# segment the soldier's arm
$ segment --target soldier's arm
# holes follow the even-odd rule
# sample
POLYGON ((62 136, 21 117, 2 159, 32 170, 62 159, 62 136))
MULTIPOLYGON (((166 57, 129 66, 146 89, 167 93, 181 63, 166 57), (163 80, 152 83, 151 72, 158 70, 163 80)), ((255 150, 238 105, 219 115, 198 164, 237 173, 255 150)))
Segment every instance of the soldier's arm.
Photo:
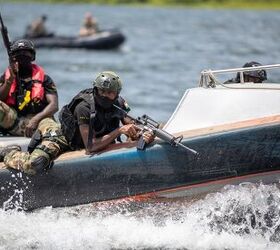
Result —
POLYGON ((52 117, 58 110, 58 96, 55 94, 46 94, 46 97, 48 104, 42 111, 34 116, 33 119, 38 121, 38 122, 47 117, 52 117))
POLYGON ((25 134, 27 137, 31 137, 34 132, 37 128, 40 121, 45 118, 49 117, 53 117, 53 116, 58 110, 58 97, 56 87, 52 80, 49 76, 46 76, 45 79, 44 83, 45 91, 45 96, 47 103, 46 107, 40 112, 35 115, 29 122, 26 127, 25 134))
POLYGON ((34 116, 34 119, 38 121, 38 122, 47 117, 51 117, 57 112, 59 108, 58 105, 58 96, 56 86, 52 79, 47 75, 46 75, 43 83, 45 91, 45 96, 47 103, 46 107, 39 113, 34 116))
MULTIPOLYGON (((15 78, 15 74, 11 67, 10 68, 10 76, 9 78, 5 80, 5 75, 3 74, 0 79, 0 100, 2 101, 6 100, 7 97, 11 87, 11 85, 15 78)), ((13 65, 13 67, 17 67, 17 65, 13 65)))
MULTIPOLYGON (((109 145, 118 137, 123 134, 129 137, 135 137, 138 131, 138 128, 133 124, 129 124, 120 127, 105 135, 99 138, 94 137, 92 142, 92 146, 91 148, 87 148, 87 152, 90 153, 98 152, 104 149, 109 145)), ((87 145, 89 126, 85 127, 80 126, 80 130, 84 144, 87 145)))
POLYGON ((121 134, 119 130, 117 129, 108 134, 103 136, 99 138, 95 138, 94 136, 92 143, 92 147, 90 148, 88 147, 88 143, 89 125, 79 125, 79 130, 84 144, 86 149, 87 153, 92 153, 100 151, 105 148, 109 145, 121 134))
POLYGON ((33 117, 32 118, 26 126, 25 132, 25 136, 30 137, 31 137, 37 128, 39 124, 39 122, 45 118, 50 117, 52 117, 58 110, 58 100, 57 95, 53 94, 47 94, 46 97, 48 104, 42 111, 38 113, 33 117))

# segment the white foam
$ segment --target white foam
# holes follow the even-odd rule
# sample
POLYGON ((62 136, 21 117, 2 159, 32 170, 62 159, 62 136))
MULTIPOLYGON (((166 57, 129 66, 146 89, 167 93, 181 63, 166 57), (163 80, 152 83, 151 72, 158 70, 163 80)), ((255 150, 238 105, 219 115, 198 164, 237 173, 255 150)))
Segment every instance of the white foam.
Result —
POLYGON ((129 203, 107 202, 69 208, 46 208, 29 213, 0 210, 0 249, 110 249, 114 248, 121 249, 141 249, 146 248, 183 249, 266 249, 273 250, 279 249, 279 245, 271 240, 280 222, 279 217, 280 192, 277 186, 243 184, 238 186, 228 186, 219 193, 208 195, 205 199, 190 203, 183 202, 175 203, 129 203), (252 223, 252 217, 255 218, 256 224, 252 223))

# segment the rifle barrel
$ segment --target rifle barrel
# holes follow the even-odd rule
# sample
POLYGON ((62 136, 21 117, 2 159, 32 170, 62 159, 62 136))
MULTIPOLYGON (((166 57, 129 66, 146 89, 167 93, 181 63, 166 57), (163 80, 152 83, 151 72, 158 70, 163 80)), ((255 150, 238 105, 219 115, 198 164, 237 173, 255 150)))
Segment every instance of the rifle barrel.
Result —
POLYGON ((193 149, 188 147, 181 143, 177 143, 178 146, 180 146, 185 149, 189 151, 198 156, 200 154, 198 152, 193 149))
POLYGON ((171 134, 164 130, 160 129, 155 129, 153 130, 155 135, 164 141, 170 142, 169 143, 173 146, 179 146, 191 152, 196 155, 198 155, 198 152, 184 145, 180 142, 176 141, 176 137, 175 137, 171 134))

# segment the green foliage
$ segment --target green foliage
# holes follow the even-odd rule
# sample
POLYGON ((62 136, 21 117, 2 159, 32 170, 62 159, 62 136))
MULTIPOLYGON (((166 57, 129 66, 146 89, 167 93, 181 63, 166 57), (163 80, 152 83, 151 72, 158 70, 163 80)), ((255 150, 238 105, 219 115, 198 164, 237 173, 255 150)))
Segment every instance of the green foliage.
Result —
POLYGON ((148 4, 153 5, 170 5, 172 6, 181 5, 197 7, 224 8, 252 8, 275 9, 280 9, 280 0, 38 0, 40 1, 32 0, 0 0, 0 2, 34 2, 57 3, 84 3, 107 4, 131 4, 144 5, 148 4))

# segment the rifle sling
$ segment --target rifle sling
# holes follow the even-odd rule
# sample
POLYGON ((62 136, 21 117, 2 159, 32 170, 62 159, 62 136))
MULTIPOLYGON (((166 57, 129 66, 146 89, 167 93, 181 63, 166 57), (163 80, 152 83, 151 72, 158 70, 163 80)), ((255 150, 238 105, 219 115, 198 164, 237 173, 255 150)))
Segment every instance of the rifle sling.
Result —
POLYGON ((94 134, 93 127, 93 123, 94 125, 93 121, 95 117, 95 104, 93 94, 90 99, 90 114, 89 127, 88 140, 87 144, 87 148, 91 148, 92 146, 93 132, 94 134))

